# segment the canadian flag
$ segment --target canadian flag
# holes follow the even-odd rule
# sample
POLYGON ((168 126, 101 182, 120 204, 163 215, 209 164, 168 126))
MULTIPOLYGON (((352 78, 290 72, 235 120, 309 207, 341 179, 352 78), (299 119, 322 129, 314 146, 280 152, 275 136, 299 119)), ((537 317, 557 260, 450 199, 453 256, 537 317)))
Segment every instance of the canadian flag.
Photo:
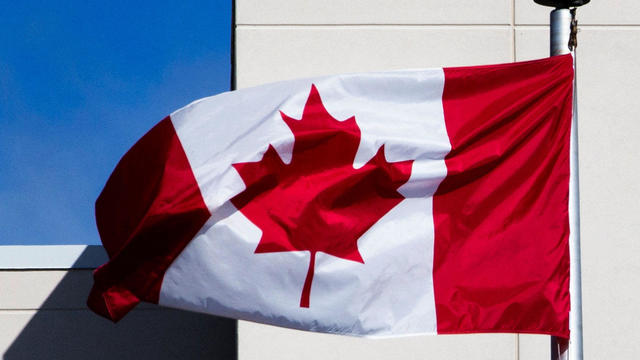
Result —
POLYGON ((570 54, 536 61, 486 66, 355 74, 287 81, 226 93, 196 101, 166 117, 133 146, 116 167, 96 203, 97 226, 110 260, 94 272, 95 283, 87 302, 94 311, 117 322, 141 300, 177 308, 305 330, 365 336, 385 336, 437 333, 506 332, 537 333, 569 337, 569 229, 568 210, 573 67, 570 54))

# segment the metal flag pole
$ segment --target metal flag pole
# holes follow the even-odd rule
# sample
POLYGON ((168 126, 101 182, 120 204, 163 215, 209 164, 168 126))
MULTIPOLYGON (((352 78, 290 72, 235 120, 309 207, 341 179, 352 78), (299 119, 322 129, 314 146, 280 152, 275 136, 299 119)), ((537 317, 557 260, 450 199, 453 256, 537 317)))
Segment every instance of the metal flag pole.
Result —
POLYGON ((591 0, 533 0, 538 4, 555 8, 550 15, 550 56, 572 53, 573 58, 574 72, 573 97, 573 109, 570 146, 570 157, 571 168, 569 198, 569 210, 570 232, 569 240, 570 258, 570 279, 571 309, 569 318, 570 336, 569 341, 555 337, 551 337, 551 360, 583 360, 582 313, 581 271, 580 252, 580 231, 578 163, 578 133, 577 84, 576 59, 577 31, 576 8, 586 4, 591 0))

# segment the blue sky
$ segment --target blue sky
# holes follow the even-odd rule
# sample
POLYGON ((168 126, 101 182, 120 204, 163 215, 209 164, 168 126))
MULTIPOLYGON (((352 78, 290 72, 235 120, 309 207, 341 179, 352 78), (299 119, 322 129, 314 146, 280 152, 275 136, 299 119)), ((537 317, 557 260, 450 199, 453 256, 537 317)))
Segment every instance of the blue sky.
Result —
POLYGON ((94 217, 94 202, 121 156, 148 130, 166 115, 196 99, 229 90, 230 63, 231 0, 178 2, 152 1, 17 1, 0 3, 0 137, 0 244, 100 244, 94 217))

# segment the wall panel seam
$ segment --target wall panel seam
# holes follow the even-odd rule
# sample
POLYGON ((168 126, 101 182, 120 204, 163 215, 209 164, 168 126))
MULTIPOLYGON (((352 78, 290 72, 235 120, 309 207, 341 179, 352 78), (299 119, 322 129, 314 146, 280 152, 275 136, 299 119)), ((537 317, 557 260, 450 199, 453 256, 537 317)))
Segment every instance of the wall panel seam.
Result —
POLYGON ((515 0, 511 0, 511 16, 510 20, 511 34, 511 49, 512 61, 516 61, 516 43, 515 16, 515 0))
MULTIPOLYGON (((327 24, 315 25, 293 24, 238 24, 235 29, 263 29, 267 30, 276 29, 289 29, 315 28, 319 29, 332 28, 354 28, 359 29, 382 28, 394 28, 401 29, 405 28, 410 29, 420 28, 429 29, 446 29, 450 28, 465 29, 477 28, 488 29, 508 29, 512 28, 521 29, 533 28, 542 29, 547 29, 549 24, 414 24, 327 24)), ((640 30, 640 25, 630 24, 623 25, 617 24, 589 24, 579 23, 580 28, 611 30, 622 30, 626 29, 635 31, 640 30)))
MULTIPOLYGON (((579 23, 579 28, 599 29, 601 28, 607 30, 627 29, 632 30, 640 30, 640 24, 591 24, 579 23)), ((515 28, 542 28, 547 29, 549 26, 549 24, 515 24, 515 28)))
MULTIPOLYGON (((0 308, 0 317, 4 314, 12 313, 35 312, 79 312, 85 312, 93 314, 93 311, 85 307, 56 308, 39 308, 0 308)), ((164 308, 160 307, 156 308, 149 308, 141 307, 135 309, 135 312, 148 311, 165 311, 174 310, 176 309, 164 308)), ((95 316, 98 317, 98 315, 95 316)))
POLYGON ((372 23, 370 24, 237 24, 236 28, 286 28, 368 28, 372 27, 387 28, 391 27, 400 28, 445 28, 458 27, 467 28, 471 27, 494 28, 508 28, 513 25, 508 23, 492 24, 478 24, 472 23, 450 24, 408 24, 404 23, 392 24, 380 24, 372 23))

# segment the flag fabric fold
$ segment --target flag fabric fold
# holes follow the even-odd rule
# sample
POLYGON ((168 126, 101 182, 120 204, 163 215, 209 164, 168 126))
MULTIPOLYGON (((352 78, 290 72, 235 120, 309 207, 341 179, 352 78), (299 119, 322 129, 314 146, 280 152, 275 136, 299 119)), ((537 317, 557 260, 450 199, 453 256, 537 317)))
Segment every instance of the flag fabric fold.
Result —
POLYGON ((285 81, 203 98, 169 115, 146 134, 121 159, 95 204, 98 230, 110 260, 94 272, 94 286, 87 301, 90 309, 116 322, 141 301, 177 308, 305 330, 373 337, 416 334, 498 332, 537 333, 568 337, 569 292, 568 201, 573 68, 570 54, 540 60, 499 65, 354 74, 285 81))

